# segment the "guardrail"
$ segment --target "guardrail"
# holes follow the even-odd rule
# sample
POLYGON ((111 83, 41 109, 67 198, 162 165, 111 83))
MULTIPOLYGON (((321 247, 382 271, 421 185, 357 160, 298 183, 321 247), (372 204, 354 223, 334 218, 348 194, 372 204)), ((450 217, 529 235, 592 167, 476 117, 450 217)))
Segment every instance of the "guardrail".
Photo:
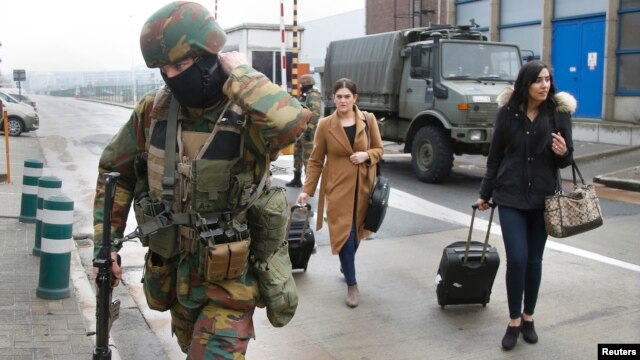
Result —
MULTIPOLYGON (((133 86, 131 85, 106 85, 102 86, 91 86, 57 90, 51 90, 48 94, 52 96, 71 97, 102 101, 128 105, 135 105, 133 86)), ((136 84, 135 89, 135 100, 139 99, 147 93, 160 87, 164 82, 158 82, 160 83, 136 84)))

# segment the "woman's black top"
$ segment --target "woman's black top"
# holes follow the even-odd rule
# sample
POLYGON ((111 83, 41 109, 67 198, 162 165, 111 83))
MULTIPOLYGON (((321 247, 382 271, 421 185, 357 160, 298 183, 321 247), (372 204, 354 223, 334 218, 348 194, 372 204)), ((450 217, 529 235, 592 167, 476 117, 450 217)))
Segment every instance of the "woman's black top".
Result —
POLYGON ((353 146, 355 139, 356 129, 356 125, 354 124, 355 125, 347 126, 343 127, 351 145, 352 146, 353 146))
POLYGON ((480 188, 480 197, 486 201, 492 199, 496 204, 520 209, 543 209, 545 196, 552 195, 555 190, 557 168, 563 168, 571 164, 573 151, 573 146, 571 128, 571 115, 567 113, 557 113, 553 102, 546 102, 540 106, 539 116, 532 123, 522 111, 508 104, 499 109, 496 119, 493 136, 487 161, 487 169, 480 188), (564 156, 558 156, 551 150, 552 140, 551 133, 558 130, 564 138, 569 152, 564 156))

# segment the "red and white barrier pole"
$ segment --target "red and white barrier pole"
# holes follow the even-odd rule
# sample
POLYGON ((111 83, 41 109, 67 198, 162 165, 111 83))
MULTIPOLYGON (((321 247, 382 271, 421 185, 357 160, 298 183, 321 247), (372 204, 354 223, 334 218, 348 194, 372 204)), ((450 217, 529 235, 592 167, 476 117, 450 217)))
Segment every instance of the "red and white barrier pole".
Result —
POLYGON ((287 79, 286 72, 287 68, 286 63, 286 45, 285 36, 284 13, 284 0, 280 0, 280 20, 281 42, 281 50, 280 54, 281 58, 281 86, 284 91, 287 91, 287 79))
POLYGON ((297 0, 293 0, 293 38, 292 61, 292 68, 291 72, 292 86, 292 95, 296 97, 300 96, 299 95, 298 78, 298 56, 299 48, 298 35, 297 12, 297 0))

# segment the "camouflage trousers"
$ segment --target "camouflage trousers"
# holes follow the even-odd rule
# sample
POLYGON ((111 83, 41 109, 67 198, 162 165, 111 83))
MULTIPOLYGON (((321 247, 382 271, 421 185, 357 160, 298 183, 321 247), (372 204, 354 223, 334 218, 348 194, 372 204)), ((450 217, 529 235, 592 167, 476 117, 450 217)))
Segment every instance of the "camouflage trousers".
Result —
POLYGON ((296 142, 294 146, 294 171, 302 171, 304 165, 306 171, 307 162, 310 157, 311 153, 313 149, 313 134, 309 135, 305 132, 296 142))
POLYGON ((183 352, 187 354, 187 359, 200 360, 244 360, 249 341, 254 335, 252 318, 255 308, 248 310, 234 310, 225 308, 209 300, 203 307, 196 309, 188 309, 177 302, 171 307, 172 333, 176 335, 178 343, 183 352))

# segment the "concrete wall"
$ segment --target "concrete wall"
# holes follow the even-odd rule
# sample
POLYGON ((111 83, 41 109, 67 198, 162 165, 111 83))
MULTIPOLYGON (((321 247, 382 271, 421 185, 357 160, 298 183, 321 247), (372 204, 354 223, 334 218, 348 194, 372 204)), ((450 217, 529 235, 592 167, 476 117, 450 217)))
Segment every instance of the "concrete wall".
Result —
POLYGON ((574 120, 572 129, 573 131, 573 140, 628 146, 633 146, 640 145, 640 126, 636 126, 620 123, 600 122, 585 120, 574 120))

